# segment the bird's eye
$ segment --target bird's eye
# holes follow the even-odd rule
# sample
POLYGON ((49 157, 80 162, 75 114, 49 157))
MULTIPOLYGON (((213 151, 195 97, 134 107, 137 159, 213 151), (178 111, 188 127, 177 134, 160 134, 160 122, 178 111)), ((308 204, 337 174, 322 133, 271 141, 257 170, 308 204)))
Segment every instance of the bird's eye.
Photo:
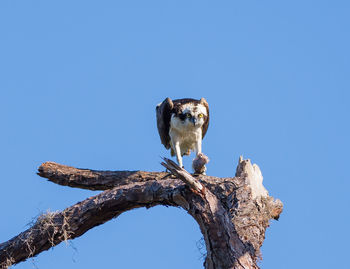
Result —
POLYGON ((187 118, 191 118, 191 116, 188 112, 186 115, 187 118))
POLYGON ((198 116, 199 118, 203 118, 204 115, 203 114, 199 114, 198 116))

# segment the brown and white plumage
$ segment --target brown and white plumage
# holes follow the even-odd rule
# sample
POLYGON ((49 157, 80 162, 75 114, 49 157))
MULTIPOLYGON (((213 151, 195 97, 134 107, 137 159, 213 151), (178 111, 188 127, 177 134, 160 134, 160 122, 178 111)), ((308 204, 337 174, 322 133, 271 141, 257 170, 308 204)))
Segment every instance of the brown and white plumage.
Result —
POLYGON ((204 98, 197 100, 188 98, 173 100, 167 98, 156 107, 157 123, 158 130, 162 144, 164 145, 166 149, 171 149, 171 154, 172 156, 176 155, 179 165, 182 166, 182 155, 189 155, 191 150, 197 154, 202 152, 202 141, 207 131, 209 124, 209 108, 208 104, 204 98))

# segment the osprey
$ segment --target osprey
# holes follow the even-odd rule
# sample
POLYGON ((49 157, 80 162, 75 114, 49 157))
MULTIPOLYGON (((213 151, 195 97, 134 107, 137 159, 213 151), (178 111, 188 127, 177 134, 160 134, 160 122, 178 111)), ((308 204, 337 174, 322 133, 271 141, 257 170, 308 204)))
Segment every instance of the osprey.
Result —
POLYGON ((195 152, 196 156, 202 152, 202 140, 207 131, 209 123, 209 107, 207 101, 203 98, 198 100, 187 98, 183 99, 171 100, 170 98, 166 98, 162 103, 158 104, 156 108, 157 124, 158 130, 162 144, 164 145, 166 149, 171 149, 171 156, 176 155, 177 160, 180 167, 183 167, 182 156, 185 155, 190 155, 191 150, 195 152))

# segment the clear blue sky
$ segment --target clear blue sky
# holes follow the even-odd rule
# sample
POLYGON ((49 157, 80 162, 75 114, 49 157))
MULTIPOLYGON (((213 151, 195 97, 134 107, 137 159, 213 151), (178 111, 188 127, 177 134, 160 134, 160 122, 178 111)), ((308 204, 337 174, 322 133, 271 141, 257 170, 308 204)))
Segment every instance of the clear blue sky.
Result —
MULTIPOLYGON (((261 268, 348 268, 349 234, 349 159, 350 35, 350 1, 259 1, 154 1, 29 1, 1 0, 0 5, 0 161, 1 171, 0 204, 0 243, 23 231, 34 217, 47 210, 61 210, 96 193, 89 191, 59 186, 37 176, 36 169, 42 162, 53 161, 78 167, 96 169, 161 171, 160 156, 170 156, 160 143, 155 124, 155 105, 165 98, 206 97, 211 109, 211 123, 202 149, 210 158, 208 175, 233 176, 239 155, 243 155, 259 165, 264 176, 264 184, 271 195, 282 200, 286 206, 279 222, 274 221, 267 231, 261 268)), ((35 268, 202 268, 201 252, 196 247, 202 236, 196 223, 185 211, 177 208, 158 207, 132 211, 88 232, 68 245, 62 244, 14 267, 18 269, 35 268)), ((191 158, 186 157, 185 166, 189 167, 191 158)))

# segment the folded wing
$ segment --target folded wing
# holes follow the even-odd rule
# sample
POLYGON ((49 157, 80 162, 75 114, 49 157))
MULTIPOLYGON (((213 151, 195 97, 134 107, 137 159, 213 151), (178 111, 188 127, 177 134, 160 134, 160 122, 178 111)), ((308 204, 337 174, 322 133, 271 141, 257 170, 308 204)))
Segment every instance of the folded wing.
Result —
POLYGON ((168 149, 170 148, 170 139, 169 132, 171 116, 171 112, 174 106, 173 102, 170 98, 166 98, 162 103, 158 104, 156 108, 157 126, 161 141, 167 150, 168 149))

